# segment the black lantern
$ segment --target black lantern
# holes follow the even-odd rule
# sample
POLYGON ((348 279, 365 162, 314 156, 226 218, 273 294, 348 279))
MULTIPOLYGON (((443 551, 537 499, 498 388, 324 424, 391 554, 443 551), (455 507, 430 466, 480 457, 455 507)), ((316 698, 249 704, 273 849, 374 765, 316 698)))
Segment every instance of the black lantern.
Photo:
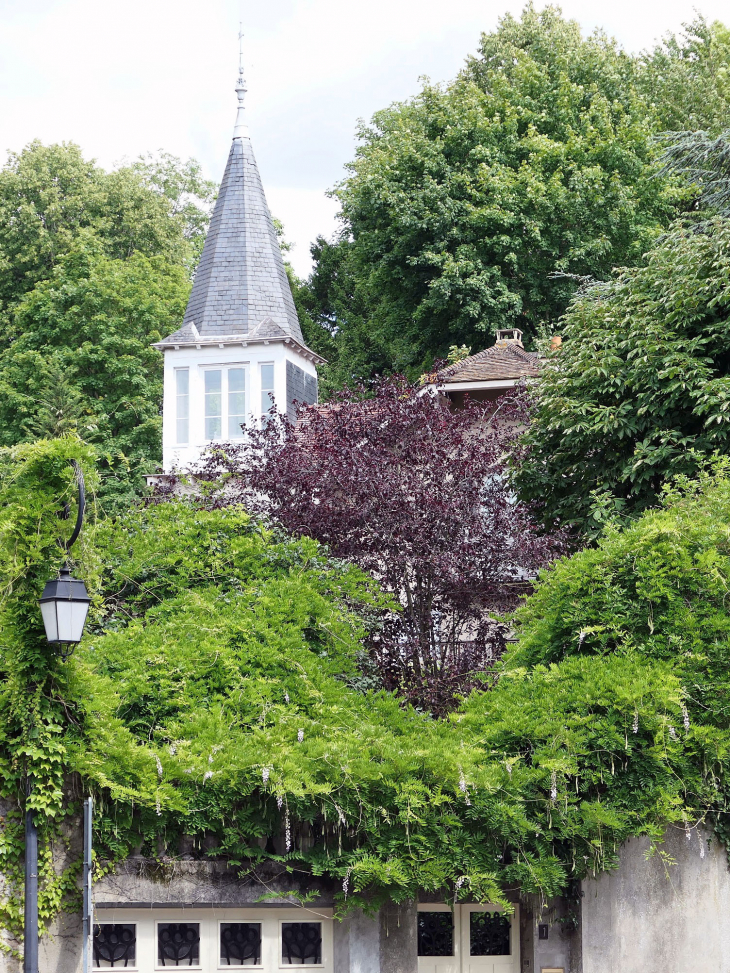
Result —
MULTIPOLYGON (((58 578, 50 580, 46 583, 40 602, 40 606, 48 643, 59 646, 62 657, 67 658, 81 639, 91 600, 83 581, 73 578, 67 564, 60 569, 58 578)), ((78 537, 82 527, 85 508, 85 488, 82 470, 78 463, 72 461, 78 492, 78 506, 76 524, 68 541, 59 541, 60 546, 68 552, 78 537)), ((67 519, 69 513, 68 504, 65 504, 61 515, 67 519)))
POLYGON ((40 605, 48 643, 73 646, 81 640, 91 600, 83 581, 72 577, 68 565, 60 569, 59 578, 47 581, 40 601, 40 605))

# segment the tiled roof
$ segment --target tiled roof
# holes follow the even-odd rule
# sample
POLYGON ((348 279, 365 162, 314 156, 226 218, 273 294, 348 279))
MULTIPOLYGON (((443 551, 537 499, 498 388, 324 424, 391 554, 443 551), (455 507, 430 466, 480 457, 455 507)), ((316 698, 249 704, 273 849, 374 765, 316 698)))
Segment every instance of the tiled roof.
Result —
POLYGON ((435 377, 435 382, 440 385, 453 383, 510 380, 516 380, 522 378, 536 377, 539 373, 539 353, 526 351, 515 342, 509 341, 502 341, 484 350, 438 372, 435 377))
POLYGON ((193 323, 202 339, 237 335, 256 337, 289 337, 304 344, 275 229, 270 215, 250 140, 246 138, 234 138, 182 327, 166 340, 190 341, 194 338, 193 323))

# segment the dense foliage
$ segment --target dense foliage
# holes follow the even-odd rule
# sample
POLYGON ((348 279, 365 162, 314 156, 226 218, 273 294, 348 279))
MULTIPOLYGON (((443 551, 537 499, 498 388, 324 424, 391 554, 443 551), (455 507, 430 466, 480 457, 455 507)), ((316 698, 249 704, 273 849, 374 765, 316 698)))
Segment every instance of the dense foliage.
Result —
POLYGON ((220 487, 208 496, 215 505, 245 503, 250 510, 258 507, 293 534, 315 537, 337 557, 348 559, 370 573, 401 602, 401 610, 383 617, 371 640, 371 653, 383 684, 435 713, 443 713, 490 670, 504 649, 505 626, 494 619, 515 604, 529 578, 560 550, 561 537, 538 536, 527 505, 516 504, 504 473, 524 413, 520 396, 505 396, 486 407, 470 400, 463 409, 452 410, 440 399, 397 377, 337 393, 327 406, 301 409, 296 426, 272 411, 270 421, 241 444, 213 447, 195 472, 196 480, 220 487))
POLYGON ((730 430, 730 329, 730 222, 716 217, 701 224, 677 223, 649 252, 644 266, 619 272, 609 282, 590 284, 578 294, 562 321, 563 342, 559 354, 552 357, 537 386, 535 409, 526 439, 530 454, 516 473, 522 496, 541 503, 548 519, 557 517, 592 536, 608 516, 634 513, 654 504, 663 484, 679 473, 691 473, 714 451, 726 452, 730 430))
POLYGON ((454 343, 482 347, 496 328, 519 326, 529 336, 562 313, 576 287, 570 275, 604 277, 617 265, 636 264, 661 228, 675 216, 685 197, 670 182, 656 177, 658 152, 652 134, 677 125, 713 129, 727 118, 729 90, 727 83, 728 42, 725 28, 696 21, 685 38, 670 38, 654 52, 634 58, 600 32, 584 39, 576 22, 564 20, 555 7, 538 11, 529 4, 519 20, 505 15, 495 33, 483 34, 479 50, 452 84, 442 87, 427 83, 417 97, 380 111, 359 132, 360 143, 348 178, 334 190, 342 206, 343 231, 338 241, 318 240, 312 252, 317 262, 309 284, 309 313, 315 325, 310 339, 332 362, 330 384, 392 368, 417 373, 454 343))
POLYGON ((492 692, 472 692, 460 711, 445 721, 416 713, 388 693, 357 690, 357 663, 365 633, 357 605, 380 609, 382 597, 357 569, 331 561, 315 541, 279 538, 238 509, 204 510, 184 501, 154 505, 89 529, 79 568, 99 596, 89 633, 68 664, 62 665, 43 641, 37 600, 42 582, 60 558, 54 507, 71 489, 67 458, 80 455, 76 439, 6 450, 0 457, 0 544, 2 652, 0 670, 0 778, 9 809, 0 828, 4 858, 3 924, 17 932, 22 835, 18 816, 26 768, 36 777, 32 800, 44 819, 42 906, 46 919, 73 887, 74 869, 55 875, 47 842, 78 794, 94 793, 98 807, 96 844, 101 865, 140 849, 147 857, 175 856, 184 841, 187 854, 221 856, 252 874, 263 860, 337 880, 349 905, 410 898, 420 889, 499 902, 507 885, 549 895, 563 891, 570 880, 614 864, 620 842, 632 833, 660 837, 668 822, 692 831, 699 821, 713 821, 722 835, 728 753, 727 687, 730 482, 723 476, 669 497, 666 510, 648 514, 627 532, 612 531, 598 546, 548 570, 521 615, 521 643, 506 655, 502 677, 492 692), (60 785, 72 771, 78 782, 63 805, 60 785))
POLYGON ((109 509, 115 509, 144 485, 141 474, 154 468, 160 459, 162 355, 149 344, 178 327, 189 291, 191 274, 205 234, 213 187, 201 179, 197 166, 165 155, 106 172, 84 157, 74 144, 45 146, 36 141, 18 154, 11 154, 0 175, 0 446, 76 428, 103 456, 101 496, 109 509))

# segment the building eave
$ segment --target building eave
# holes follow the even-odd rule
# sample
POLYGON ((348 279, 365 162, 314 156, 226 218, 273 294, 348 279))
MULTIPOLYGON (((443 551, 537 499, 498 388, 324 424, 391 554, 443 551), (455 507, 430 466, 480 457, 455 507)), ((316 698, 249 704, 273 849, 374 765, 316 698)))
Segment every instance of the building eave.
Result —
POLYGON ((296 350, 302 357, 316 365, 328 363, 325 359, 291 336, 251 337, 244 335, 221 336, 175 339, 166 338, 151 346, 161 351, 191 348, 195 349, 238 346, 245 348, 252 346, 282 344, 296 350))

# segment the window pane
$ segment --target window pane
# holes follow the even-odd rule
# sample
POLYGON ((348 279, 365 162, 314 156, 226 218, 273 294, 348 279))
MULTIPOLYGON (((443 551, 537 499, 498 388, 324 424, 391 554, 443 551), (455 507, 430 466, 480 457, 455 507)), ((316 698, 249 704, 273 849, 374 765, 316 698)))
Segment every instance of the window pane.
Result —
POLYGON ((261 411, 264 416, 273 406, 272 396, 274 389, 274 367, 273 363, 265 363, 260 366, 261 372, 261 411))
POLYGON ((204 374, 205 402, 205 439, 210 440, 216 440, 222 437, 222 399, 221 390, 222 374, 220 370, 206 370, 204 374))
POLYGON ((200 955, 200 928, 198 923, 175 923, 159 922, 157 928, 158 952, 158 964, 162 966, 177 967, 199 965, 200 955))
POLYGON ((245 369, 241 368, 232 368, 228 370, 229 392, 245 392, 245 369))
POLYGON ((219 961, 220 965, 238 966, 261 965, 261 923, 226 923, 220 924, 220 954, 219 961))
POLYGON ((205 390, 206 394, 221 391, 222 374, 220 370, 211 370, 209 369, 205 371, 205 390))
POLYGON ((176 442, 179 444, 187 444, 189 440, 189 371, 186 369, 178 369, 175 374, 176 380, 176 442))
POLYGON ((418 912, 418 956, 453 956, 453 917, 450 911, 428 912, 418 912))
POLYGON ((242 438, 243 432, 241 427, 245 420, 246 403, 245 392, 245 368, 230 368, 228 372, 228 439, 242 438))
POLYGON ((309 965, 322 963, 322 930, 320 922, 282 922, 282 965, 309 965))
POLYGON ((117 924, 103 923, 94 925, 93 940, 93 966, 98 969, 132 967, 136 965, 136 926, 132 924, 117 924))
POLYGON ((510 919, 502 913, 496 912, 470 912, 470 956, 495 956, 510 955, 510 919))

